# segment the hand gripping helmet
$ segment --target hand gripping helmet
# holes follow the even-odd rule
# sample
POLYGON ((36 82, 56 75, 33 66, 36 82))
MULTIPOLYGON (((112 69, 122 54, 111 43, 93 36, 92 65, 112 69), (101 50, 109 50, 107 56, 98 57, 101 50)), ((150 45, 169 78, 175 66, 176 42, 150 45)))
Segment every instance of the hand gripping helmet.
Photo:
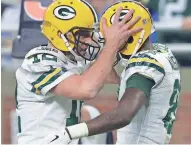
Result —
MULTIPOLYGON (((127 13, 132 9, 136 10, 135 11, 133 14, 133 15, 130 20, 134 19, 138 16, 141 16, 141 18, 131 29, 142 27, 143 29, 142 31, 132 36, 128 39, 124 48, 120 49, 119 56, 121 57, 120 59, 126 58, 127 59, 131 57, 137 53, 137 52, 141 47, 144 43, 147 38, 155 31, 154 28, 152 19, 150 14, 147 8, 142 5, 141 3, 134 1, 128 1, 122 0, 112 5, 106 10, 102 16, 106 18, 109 27, 110 26, 111 26, 114 20, 115 14, 119 7, 122 7, 123 9, 120 15, 120 20, 122 20, 127 13)), ((100 31, 102 31, 101 24, 100 26, 100 31)), ((128 20, 127 24, 129 22, 128 20)))
POLYGON ((91 5, 83 0, 55 0, 52 4, 51 3, 45 12, 44 17, 44 21, 41 27, 43 33, 51 43, 54 47, 64 52, 69 52, 75 56, 76 60, 78 60, 83 58, 83 59, 91 61, 95 59, 100 50, 100 46, 96 39, 98 36, 96 32, 96 24, 98 24, 98 20, 97 15, 95 11, 91 5), (84 35, 89 33, 91 38, 94 43, 92 44, 80 41, 80 37, 84 35), (86 45, 87 47, 86 54, 82 55, 83 54, 79 53, 79 49, 80 45, 86 45), (75 34, 78 33, 78 35, 75 34))

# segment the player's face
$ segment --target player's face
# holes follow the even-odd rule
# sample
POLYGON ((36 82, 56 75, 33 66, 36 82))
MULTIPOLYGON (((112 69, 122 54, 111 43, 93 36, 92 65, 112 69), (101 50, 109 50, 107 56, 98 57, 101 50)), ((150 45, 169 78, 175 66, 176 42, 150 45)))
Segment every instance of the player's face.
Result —
POLYGON ((73 50, 75 50, 77 54, 81 56, 87 60, 91 60, 95 59, 100 50, 100 46, 97 41, 98 40, 94 40, 94 35, 96 34, 90 31, 78 31, 80 32, 76 33, 75 37, 76 37, 75 39, 77 40, 77 44, 75 49, 73 50))
MULTIPOLYGON (((82 42, 89 44, 92 44, 93 42, 90 36, 81 36, 79 40, 82 42)), ((89 46, 82 43, 80 43, 79 46, 78 50, 80 51, 78 52, 84 55, 88 47, 89 46)))

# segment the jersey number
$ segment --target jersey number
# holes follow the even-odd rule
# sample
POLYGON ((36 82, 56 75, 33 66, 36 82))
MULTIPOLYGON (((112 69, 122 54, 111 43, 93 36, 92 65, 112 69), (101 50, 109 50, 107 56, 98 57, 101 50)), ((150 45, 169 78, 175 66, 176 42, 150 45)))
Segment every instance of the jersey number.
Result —
POLYGON ((171 134, 172 128, 173 123, 175 119, 175 117, 177 110, 179 99, 180 91, 181 87, 178 79, 176 79, 174 85, 174 87, 172 95, 170 99, 169 106, 170 104, 170 109, 169 109, 167 114, 163 120, 164 121, 164 125, 167 130, 167 133, 170 134, 171 134))
POLYGON ((37 63, 41 61, 42 60, 54 61, 57 62, 57 58, 55 56, 46 54, 41 54, 43 55, 36 55, 35 54, 33 63, 37 63))
MULTIPOLYGON (((77 105, 78 107, 77 102, 77 100, 72 100, 72 108, 70 116, 70 118, 67 118, 66 122, 66 126, 69 126, 74 125, 78 123, 79 119, 76 114, 78 110, 77 105)), ((79 110, 81 110, 81 107, 83 102, 81 100, 80 102, 80 106, 79 110)))

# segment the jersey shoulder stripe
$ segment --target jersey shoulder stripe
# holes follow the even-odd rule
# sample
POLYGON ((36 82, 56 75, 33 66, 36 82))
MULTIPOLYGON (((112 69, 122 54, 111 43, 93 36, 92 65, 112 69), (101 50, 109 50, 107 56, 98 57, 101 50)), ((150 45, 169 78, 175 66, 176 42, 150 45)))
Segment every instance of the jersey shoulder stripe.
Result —
POLYGON ((46 86, 50 84, 56 80, 56 79, 62 75, 62 72, 66 72, 65 68, 54 68, 56 69, 52 69, 48 72, 43 73, 37 80, 32 83, 31 83, 33 87, 31 91, 36 93, 39 94, 40 94, 40 91, 46 86))
POLYGON ((127 69, 138 66, 145 66, 156 69, 158 71, 164 74, 165 74, 165 72, 164 67, 160 64, 162 63, 160 63, 154 58, 146 54, 140 54, 137 56, 132 57, 129 61, 129 63, 126 69, 127 69))

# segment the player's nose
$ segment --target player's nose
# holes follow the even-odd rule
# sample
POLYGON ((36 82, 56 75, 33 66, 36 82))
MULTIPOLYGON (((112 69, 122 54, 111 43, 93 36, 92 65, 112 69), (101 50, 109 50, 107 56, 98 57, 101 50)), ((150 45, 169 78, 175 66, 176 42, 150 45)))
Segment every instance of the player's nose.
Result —
MULTIPOLYGON (((85 37, 87 38, 83 38, 83 42, 90 45, 93 43, 92 39, 89 37, 85 37)), ((81 45, 82 51, 85 51, 86 50, 88 46, 84 44, 81 45)))

